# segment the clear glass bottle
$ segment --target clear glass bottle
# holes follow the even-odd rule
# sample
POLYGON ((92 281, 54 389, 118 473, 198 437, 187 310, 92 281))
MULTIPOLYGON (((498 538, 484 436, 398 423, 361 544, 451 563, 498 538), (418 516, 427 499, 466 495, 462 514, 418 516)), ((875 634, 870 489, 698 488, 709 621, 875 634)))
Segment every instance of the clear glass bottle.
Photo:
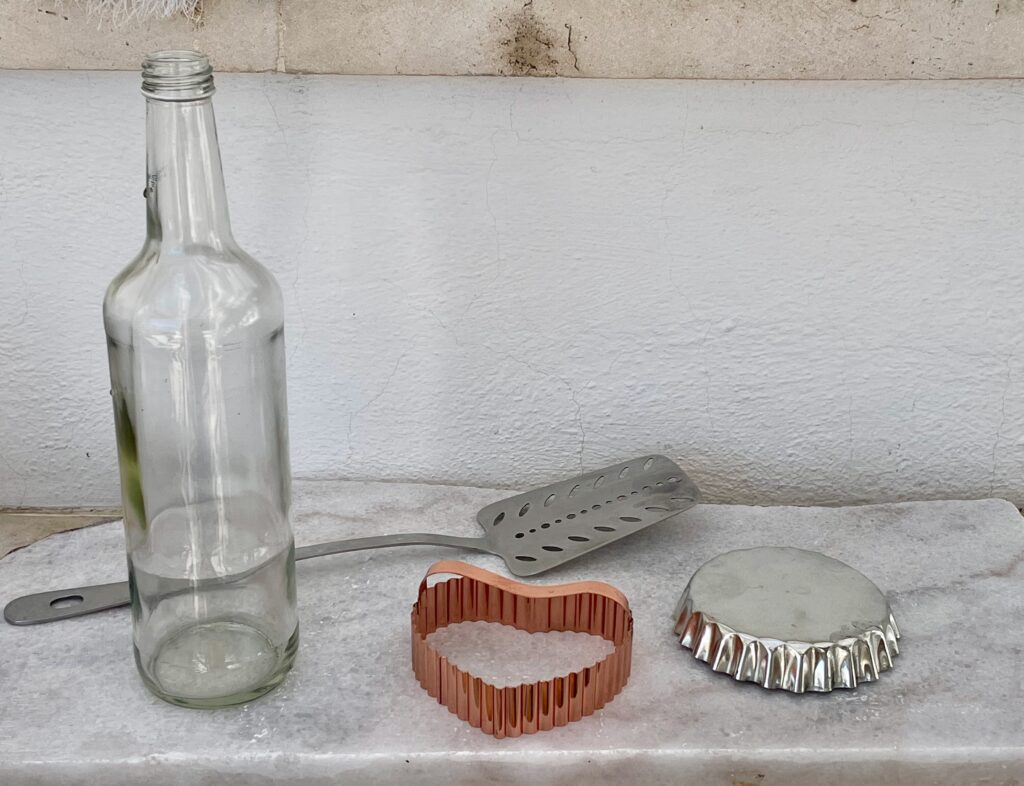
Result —
POLYGON ((160 697, 182 706, 209 707, 239 703, 258 697, 279 683, 294 661, 298 639, 294 573, 294 547, 289 521, 290 495, 282 296, 272 274, 238 247, 230 231, 212 104, 213 78, 207 58, 197 52, 175 51, 150 54, 143 63, 143 92, 147 99, 147 236, 140 254, 110 283, 104 309, 126 531, 136 662, 146 684, 160 697))

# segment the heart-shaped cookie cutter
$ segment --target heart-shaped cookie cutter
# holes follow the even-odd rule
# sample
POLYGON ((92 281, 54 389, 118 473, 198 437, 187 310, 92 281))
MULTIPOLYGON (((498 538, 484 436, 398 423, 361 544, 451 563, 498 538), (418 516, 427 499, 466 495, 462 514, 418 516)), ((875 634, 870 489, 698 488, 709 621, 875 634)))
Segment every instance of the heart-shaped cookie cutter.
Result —
POLYGON ((612 586, 598 581, 544 586, 527 585, 459 561, 446 560, 435 563, 425 573, 411 617, 413 670, 421 686, 459 718, 499 739, 549 730, 591 714, 613 699, 627 683, 631 666, 633 619, 626 596, 612 586), (431 646, 426 639, 434 630, 465 621, 495 621, 527 632, 576 631, 600 636, 614 644, 613 652, 595 664, 559 677, 500 688, 459 668, 431 646), (428 577, 448 573, 455 577, 428 587, 428 577))

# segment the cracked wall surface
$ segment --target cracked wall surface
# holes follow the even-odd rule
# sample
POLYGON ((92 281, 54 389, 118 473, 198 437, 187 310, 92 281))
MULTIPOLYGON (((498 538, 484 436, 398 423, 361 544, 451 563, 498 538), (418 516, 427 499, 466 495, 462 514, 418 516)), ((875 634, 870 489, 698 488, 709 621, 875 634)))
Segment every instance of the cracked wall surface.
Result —
POLYGON ((781 0, 772 3, 747 0, 634 0, 611 3, 599 0, 365 0, 358 3, 330 0, 205 0, 199 20, 176 18, 117 28, 87 16, 72 0, 0 0, 0 68, 71 69, 137 69, 143 53, 156 48, 197 47, 208 52, 218 70, 370 74, 418 74, 657 78, 762 79, 924 79, 1024 77, 1024 0, 781 0))
MULTIPOLYGON (((1024 212, 1024 81, 846 83, 465 79, 220 75, 216 104, 233 224, 241 244, 274 271, 285 291, 293 467, 300 476, 344 476, 528 487, 654 450, 669 454, 690 471, 712 501, 825 503, 997 495, 1024 503, 1024 268, 1020 263, 1020 217, 1024 212)), ((117 478, 100 307, 106 284, 137 250, 143 233, 143 104, 135 73, 6 71, 0 74, 0 364, 0 505, 109 505, 117 502, 117 478)))

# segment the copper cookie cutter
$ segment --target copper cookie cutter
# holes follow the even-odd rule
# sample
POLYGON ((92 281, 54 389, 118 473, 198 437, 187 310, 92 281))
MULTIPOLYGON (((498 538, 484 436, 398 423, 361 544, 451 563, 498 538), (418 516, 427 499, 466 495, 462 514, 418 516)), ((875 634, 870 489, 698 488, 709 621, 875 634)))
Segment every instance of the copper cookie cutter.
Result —
POLYGON ((591 714, 613 699, 627 683, 631 667, 633 619, 626 596, 610 585, 599 582, 580 582, 560 585, 538 586, 524 584, 462 562, 447 560, 434 563, 425 574, 411 616, 413 670, 421 686, 459 718, 499 739, 549 730, 591 714), (439 628, 465 621, 495 621, 527 632, 576 631, 600 636, 614 644, 614 651, 596 664, 550 679, 499 688, 457 667, 427 643, 427 636, 439 628), (456 577, 428 587, 427 579, 436 574, 451 574, 456 577))

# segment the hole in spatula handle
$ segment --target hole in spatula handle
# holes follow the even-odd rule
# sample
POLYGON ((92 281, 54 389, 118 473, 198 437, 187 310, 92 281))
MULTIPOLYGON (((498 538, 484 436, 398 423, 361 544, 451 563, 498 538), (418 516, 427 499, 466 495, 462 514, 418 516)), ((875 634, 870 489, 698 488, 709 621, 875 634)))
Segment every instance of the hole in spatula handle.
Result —
POLYGON ((67 595, 50 601, 49 606, 52 608, 61 609, 79 605, 84 602, 84 597, 80 595, 67 595))

